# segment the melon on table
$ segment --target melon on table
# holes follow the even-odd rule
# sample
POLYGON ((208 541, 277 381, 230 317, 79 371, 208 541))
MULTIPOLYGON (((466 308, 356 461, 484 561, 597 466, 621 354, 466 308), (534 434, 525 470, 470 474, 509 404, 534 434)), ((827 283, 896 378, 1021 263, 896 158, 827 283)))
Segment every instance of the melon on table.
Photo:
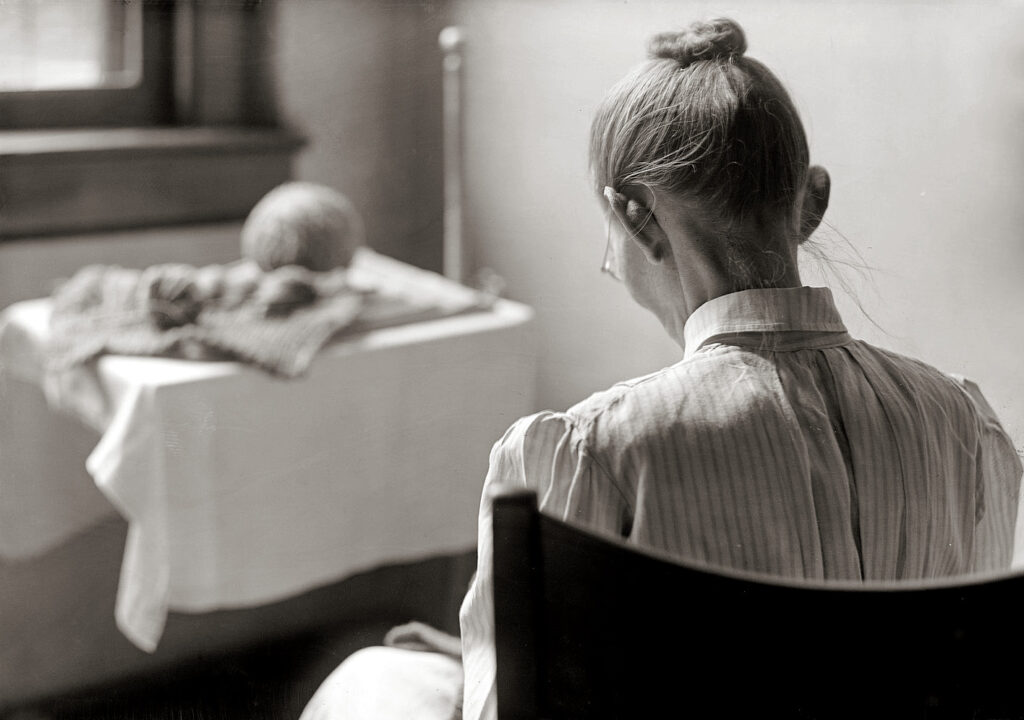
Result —
POLYGON ((265 272, 289 265, 298 265, 313 271, 322 272, 349 266, 357 248, 365 242, 364 224, 357 210, 348 198, 330 187, 310 182, 288 182, 272 190, 255 205, 244 223, 241 240, 242 256, 254 260, 265 272))

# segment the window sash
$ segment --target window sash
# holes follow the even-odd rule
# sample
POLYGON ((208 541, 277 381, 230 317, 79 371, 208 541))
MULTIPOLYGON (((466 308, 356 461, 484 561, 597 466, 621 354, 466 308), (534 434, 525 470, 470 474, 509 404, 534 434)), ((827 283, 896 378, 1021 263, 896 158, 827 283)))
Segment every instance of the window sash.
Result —
POLYGON ((174 119, 174 2, 143 2, 142 13, 143 52, 141 80, 136 86, 122 88, 98 88, 66 90, 13 91, 0 92, 0 129, 41 128, 149 126, 171 123, 174 119))

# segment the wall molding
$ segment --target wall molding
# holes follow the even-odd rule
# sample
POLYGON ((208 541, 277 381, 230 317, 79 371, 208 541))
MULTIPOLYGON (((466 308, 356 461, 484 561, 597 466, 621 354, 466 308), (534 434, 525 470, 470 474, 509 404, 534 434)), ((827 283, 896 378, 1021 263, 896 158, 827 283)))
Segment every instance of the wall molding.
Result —
POLYGON ((185 223, 242 219, 263 194, 291 177, 292 155, 305 143, 300 136, 288 130, 263 128, 201 127, 157 127, 66 130, 20 130, 0 132, 0 239, 185 223))

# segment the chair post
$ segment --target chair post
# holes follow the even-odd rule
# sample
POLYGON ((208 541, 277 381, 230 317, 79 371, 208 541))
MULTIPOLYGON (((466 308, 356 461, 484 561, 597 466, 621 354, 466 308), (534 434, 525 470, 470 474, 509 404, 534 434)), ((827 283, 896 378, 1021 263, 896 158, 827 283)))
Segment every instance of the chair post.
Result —
POLYGON ((535 720, 538 712, 538 606, 542 593, 539 523, 536 493, 528 491, 499 488, 493 495, 494 605, 496 627, 497 687, 499 720, 535 720))

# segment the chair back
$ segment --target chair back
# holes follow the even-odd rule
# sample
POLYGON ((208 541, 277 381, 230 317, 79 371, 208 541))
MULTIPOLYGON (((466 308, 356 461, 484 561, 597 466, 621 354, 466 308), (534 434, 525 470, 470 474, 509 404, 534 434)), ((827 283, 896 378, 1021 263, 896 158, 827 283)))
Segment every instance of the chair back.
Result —
POLYGON ((499 720, 621 718, 876 718, 883 717, 1024 718, 1024 664, 1017 657, 1024 649, 1024 577, 1015 574, 890 584, 791 581, 685 563, 595 534, 539 513, 535 493, 518 491, 499 495, 494 501, 494 586, 499 720))

